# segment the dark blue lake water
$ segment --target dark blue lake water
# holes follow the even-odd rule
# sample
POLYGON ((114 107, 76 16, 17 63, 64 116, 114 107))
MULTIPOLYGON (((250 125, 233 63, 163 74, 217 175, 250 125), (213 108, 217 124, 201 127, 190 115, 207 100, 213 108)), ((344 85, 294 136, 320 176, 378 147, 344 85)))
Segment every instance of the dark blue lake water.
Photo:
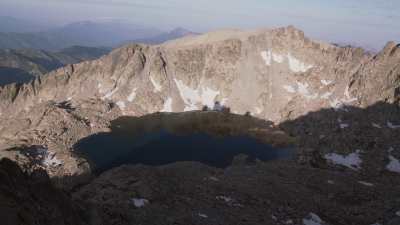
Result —
POLYGON ((75 145, 75 150, 85 155, 95 168, 95 172, 100 172, 125 164, 163 165, 181 161, 195 161, 203 163, 213 167, 224 168, 230 165, 234 157, 240 154, 244 154, 248 155, 250 160, 258 159, 264 161, 291 158, 293 150, 289 148, 280 149, 264 144, 252 138, 242 136, 220 137, 214 137, 206 134, 198 133, 183 135, 176 135, 164 131, 154 132, 134 137, 119 133, 102 133, 91 136, 82 140, 75 145))

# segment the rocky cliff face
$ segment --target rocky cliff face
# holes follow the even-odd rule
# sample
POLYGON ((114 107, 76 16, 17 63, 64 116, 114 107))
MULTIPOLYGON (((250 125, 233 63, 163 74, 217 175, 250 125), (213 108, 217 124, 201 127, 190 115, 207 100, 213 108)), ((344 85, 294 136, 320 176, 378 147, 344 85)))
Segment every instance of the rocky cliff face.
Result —
MULTIPOLYGON (((205 105, 212 107, 216 100, 230 108, 232 112, 240 114, 250 112, 253 116, 279 124, 284 121, 294 120, 311 112, 327 108, 331 108, 338 112, 347 110, 349 106, 364 108, 380 101, 390 104, 398 104, 400 88, 400 46, 390 42, 377 56, 366 53, 361 49, 351 48, 342 48, 314 41, 304 36, 303 32, 293 27, 245 32, 234 30, 220 31, 193 37, 188 37, 156 46, 130 45, 120 48, 97 60, 68 66, 40 77, 28 84, 20 85, 14 84, 0 88, 0 144, 3 149, 22 144, 30 145, 35 144, 47 146, 58 153, 58 157, 64 158, 71 154, 69 150, 75 141, 90 134, 107 129, 109 121, 123 115, 139 116, 155 112, 180 112, 200 109, 205 105)), ((399 121, 382 121, 395 127, 399 121)), ((2 155, 12 156, 9 151, 2 155)), ((78 167, 77 161, 73 167, 78 167)))

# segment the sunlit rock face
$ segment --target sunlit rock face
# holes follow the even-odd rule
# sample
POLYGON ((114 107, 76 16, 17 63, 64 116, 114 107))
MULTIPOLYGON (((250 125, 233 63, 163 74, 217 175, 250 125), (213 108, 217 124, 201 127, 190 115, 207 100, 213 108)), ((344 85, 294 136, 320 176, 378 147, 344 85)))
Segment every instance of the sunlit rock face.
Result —
POLYGON ((271 30, 246 31, 228 30, 175 40, 159 46, 129 45, 121 48, 98 60, 67 66, 37 80, 30 85, 5 87, 2 91, 1 112, 7 116, 12 112, 28 111, 40 102, 52 100, 58 102, 69 100, 77 102, 89 99, 116 103, 122 115, 140 115, 160 111, 180 112, 200 109, 205 105, 211 107, 216 100, 231 108, 232 111, 239 113, 251 112, 255 116, 277 122, 326 107, 340 108, 344 105, 368 105, 380 100, 395 101, 397 97, 400 55, 399 47, 390 42, 376 57, 366 53, 361 49, 343 48, 313 41, 304 36, 303 32, 292 27, 271 30))

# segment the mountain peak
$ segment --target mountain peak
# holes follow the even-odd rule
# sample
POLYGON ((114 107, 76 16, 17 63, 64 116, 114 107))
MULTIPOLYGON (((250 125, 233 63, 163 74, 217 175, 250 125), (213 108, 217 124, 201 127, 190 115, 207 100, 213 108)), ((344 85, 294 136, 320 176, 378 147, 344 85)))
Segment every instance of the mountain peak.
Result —
POLYGON ((169 32, 170 34, 174 34, 182 36, 191 35, 189 34, 193 34, 195 33, 191 31, 181 27, 178 27, 174 29, 169 32))

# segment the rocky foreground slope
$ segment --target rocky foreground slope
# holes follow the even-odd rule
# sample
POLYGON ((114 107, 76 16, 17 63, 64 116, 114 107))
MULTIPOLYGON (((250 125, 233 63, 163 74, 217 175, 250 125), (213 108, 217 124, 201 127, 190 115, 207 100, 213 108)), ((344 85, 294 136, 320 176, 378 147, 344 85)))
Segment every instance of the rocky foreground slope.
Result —
MULTIPOLYGON (((293 168, 271 170, 277 177, 267 177, 263 187, 275 182, 278 197, 297 192, 309 204, 316 204, 322 208, 307 208, 293 197, 285 201, 276 200, 262 206, 250 201, 260 207, 282 209, 286 214, 294 210, 291 224, 301 224, 305 213, 315 212, 310 217, 317 224, 323 220, 329 224, 369 224, 396 221, 396 212, 400 209, 399 198, 393 194, 392 188, 399 188, 400 158, 400 46, 391 42, 375 56, 357 48, 343 48, 311 40, 304 36, 303 32, 292 27, 268 30, 248 31, 226 30, 193 37, 188 37, 156 46, 130 45, 120 48, 97 60, 68 66, 40 77, 28 84, 21 85, 15 84, 0 88, 0 150, 0 156, 14 159, 26 166, 32 162, 32 157, 19 149, 35 145, 40 146, 40 164, 53 176, 66 176, 79 177, 90 170, 90 165, 73 151, 73 145, 80 140, 95 133, 109 131, 110 122, 122 116, 142 116, 156 112, 178 112, 200 110, 205 106, 212 107, 217 100, 236 114, 250 113, 254 117, 274 123, 273 129, 281 129, 296 138, 298 150, 298 162, 277 162, 277 168, 293 168), (298 177, 312 183, 304 183, 304 189, 290 189, 301 184, 292 181, 293 175, 303 170, 308 172, 298 177), (326 190, 326 185, 334 183, 334 177, 346 177, 340 187, 326 190), (330 207, 353 211, 351 215, 340 217, 342 212, 327 211, 330 207), (289 190, 281 189, 281 182, 287 182, 289 190), (361 187, 369 190, 363 193, 361 187), (292 177, 286 180, 281 177, 292 177)), ((100 213, 105 221, 112 221, 120 213, 135 207, 114 202, 116 197, 99 196, 106 193, 106 186, 130 190, 132 183, 110 179, 110 184, 101 184, 105 178, 101 178, 76 192, 80 200, 100 205, 100 213), (104 187, 104 191, 91 192, 97 185, 104 187), (125 208, 115 213, 115 204, 125 208), (91 195, 97 200, 91 202, 91 195)), ((239 195, 231 198, 256 199, 256 195, 266 195, 260 199, 266 200, 272 197, 261 190, 253 192, 252 188, 236 186, 241 182, 233 181, 226 183, 233 192, 241 190, 244 196, 239 195)), ((141 204, 160 201, 176 191, 170 189, 165 196, 150 196, 150 201, 136 192, 123 198, 141 204)), ((116 224, 128 224, 138 218, 144 218, 138 222, 147 222, 146 211, 128 212, 128 220, 124 214, 116 224), (143 217, 136 217, 137 213, 143 213, 143 217)), ((177 215, 171 215, 171 222, 199 224, 222 223, 230 224, 231 219, 194 222, 189 218, 175 220, 177 215)), ((275 223, 276 213, 270 213, 275 216, 268 219, 261 216, 260 224, 285 224, 292 217, 285 215, 275 223)), ((261 179, 268 167, 275 167, 267 164, 250 168, 255 180, 261 179)), ((213 217, 202 211, 200 205, 194 211, 184 212, 186 216, 192 213, 196 219, 205 219, 213 217)), ((226 196, 214 189, 201 189, 193 202, 203 204, 202 192, 226 196)), ((162 212, 160 221, 164 221, 169 204, 152 208, 152 215, 162 212)), ((246 176, 224 170, 219 172, 229 174, 228 179, 239 180, 246 176)), ((246 215, 252 218, 237 224, 257 223, 251 209, 246 215)), ((128 172, 118 167, 114 172, 116 177, 128 172)), ((174 202, 190 202, 184 194, 185 201, 174 195, 174 202)), ((158 169, 139 169, 144 175, 158 169)), ((154 187, 162 186, 160 179, 153 179, 154 187)), ((194 165, 175 165, 179 168, 189 168, 194 165)), ((173 169, 174 173, 178 174, 186 169, 173 169)), ((189 185, 199 186, 201 182, 197 180, 189 185)), ((210 176, 205 173, 193 179, 210 176)), ((216 185, 216 190, 223 187, 216 185)))

